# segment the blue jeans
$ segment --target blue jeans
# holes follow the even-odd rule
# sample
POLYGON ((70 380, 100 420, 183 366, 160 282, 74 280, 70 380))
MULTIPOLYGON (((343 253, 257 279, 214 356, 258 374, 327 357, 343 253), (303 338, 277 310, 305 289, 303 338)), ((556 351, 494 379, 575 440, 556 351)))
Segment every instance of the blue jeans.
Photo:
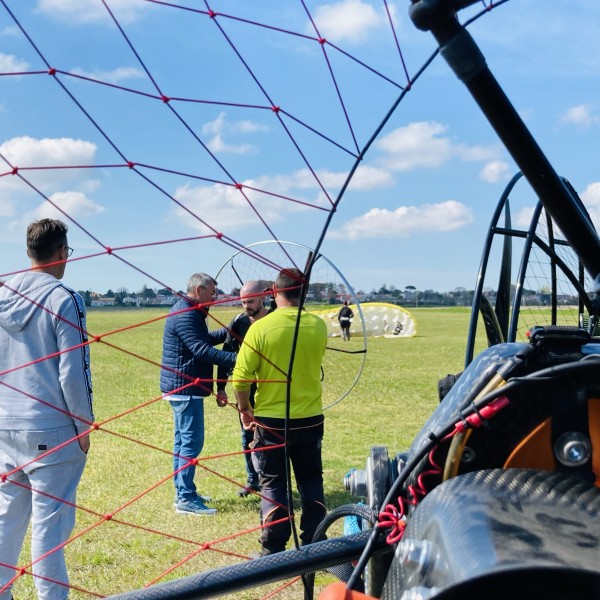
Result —
POLYGON ((204 444, 204 398, 196 396, 178 396, 172 395, 167 398, 173 410, 174 424, 174 439, 173 454, 174 482, 177 500, 189 500, 195 498, 197 494, 194 478, 196 469, 195 465, 188 466, 189 460, 199 457, 204 444))

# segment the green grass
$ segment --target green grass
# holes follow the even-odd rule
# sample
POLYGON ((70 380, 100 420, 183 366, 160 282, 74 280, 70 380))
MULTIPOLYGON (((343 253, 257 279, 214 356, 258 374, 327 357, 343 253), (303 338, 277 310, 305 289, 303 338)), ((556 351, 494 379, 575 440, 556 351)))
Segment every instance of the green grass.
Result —
MULTIPOLYGON (((245 478, 242 455, 225 456, 240 451, 240 437, 237 413, 233 407, 218 408, 213 400, 206 400, 206 441, 196 479, 201 492, 210 494, 219 513, 214 517, 206 518, 177 515, 172 506, 174 491, 170 477, 172 433, 170 405, 159 399, 158 381, 164 309, 91 311, 87 322, 91 334, 103 336, 91 346, 96 418, 102 429, 93 433, 88 463, 78 493, 78 517, 74 535, 80 535, 66 547, 72 585, 105 596, 143 587, 159 577, 164 581, 238 562, 258 548, 258 532, 243 533, 259 525, 258 502, 254 497, 239 498, 236 491, 245 478)), ((323 454, 326 497, 329 509, 355 500, 344 491, 343 478, 350 468, 363 468, 372 445, 385 445, 392 455, 407 448, 437 403, 437 381, 446 374, 459 372, 463 368, 469 309, 411 309, 419 324, 417 337, 397 339, 370 339, 363 373, 350 395, 327 410, 323 454)), ((360 358, 331 351, 325 371, 325 405, 339 398, 338 378, 347 382, 360 363, 360 358)), ((32 578, 26 575, 16 583, 15 598, 33 598, 32 578)), ((235 598, 257 598, 279 586, 272 585, 235 594, 235 598)), ((278 599, 303 597, 299 582, 277 595, 278 599)), ((210 314, 225 323, 236 313, 236 309, 213 309, 210 314)), ((362 338, 353 338, 344 348, 362 348, 362 338)), ((328 575, 317 576, 318 588, 333 580, 328 575)), ((94 597, 84 592, 72 591, 71 599, 94 597)), ((24 548, 22 564, 29 562, 24 548)))

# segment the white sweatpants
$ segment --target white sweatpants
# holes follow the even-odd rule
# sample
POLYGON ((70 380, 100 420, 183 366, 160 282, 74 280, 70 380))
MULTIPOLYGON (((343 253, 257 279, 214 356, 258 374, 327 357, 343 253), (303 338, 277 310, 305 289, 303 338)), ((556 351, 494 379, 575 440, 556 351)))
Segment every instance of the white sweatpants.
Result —
POLYGON ((6 587, 17 573, 19 556, 30 519, 32 524, 31 558, 35 584, 39 600, 65 600, 69 593, 67 572, 63 547, 57 548, 70 537, 75 523, 75 493, 87 459, 76 440, 55 451, 43 456, 50 450, 73 438, 76 434, 73 426, 41 431, 22 431, 0 430, 0 474, 9 474, 5 481, 0 481, 0 600, 11 598, 10 586, 6 587))

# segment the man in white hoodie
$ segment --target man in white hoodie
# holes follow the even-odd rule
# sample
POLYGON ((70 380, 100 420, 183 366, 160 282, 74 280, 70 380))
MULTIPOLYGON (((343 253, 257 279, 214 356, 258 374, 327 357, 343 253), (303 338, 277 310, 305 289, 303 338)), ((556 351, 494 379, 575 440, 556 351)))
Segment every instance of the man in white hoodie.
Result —
POLYGON ((0 475, 0 600, 11 598, 12 584, 21 574, 18 562, 24 537, 31 521, 31 568, 39 600, 65 600, 69 595, 68 579, 63 544, 70 536, 75 523, 75 502, 76 490, 83 471, 90 442, 88 432, 93 421, 91 376, 85 319, 85 306, 81 296, 61 282, 71 250, 68 246, 66 225, 59 220, 44 219, 31 223, 27 230, 27 253, 31 261, 31 269, 13 276, 0 287, 0 475))

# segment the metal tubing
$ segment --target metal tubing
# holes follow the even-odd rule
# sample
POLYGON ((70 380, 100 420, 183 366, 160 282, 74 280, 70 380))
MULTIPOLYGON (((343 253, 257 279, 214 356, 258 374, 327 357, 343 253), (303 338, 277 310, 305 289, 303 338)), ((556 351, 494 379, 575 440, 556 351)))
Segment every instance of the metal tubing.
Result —
POLYGON ((489 69, 481 52, 472 37, 457 19, 455 5, 444 0, 418 0, 411 5, 409 12, 417 28, 430 30, 440 45, 440 52, 458 77, 465 85, 536 193, 547 211, 557 224, 593 279, 600 274, 600 241, 594 227, 557 174, 532 136, 489 69))
MULTIPOLYGON (((307 545, 295 550, 291 550, 252 560, 246 560, 238 564, 200 573, 173 581, 108 597, 113 600, 196 600, 221 596, 245 589, 316 571, 355 560, 361 555, 372 532, 368 530, 357 534, 332 539, 307 545)), ((390 551, 383 541, 377 548, 377 553, 390 551)))

